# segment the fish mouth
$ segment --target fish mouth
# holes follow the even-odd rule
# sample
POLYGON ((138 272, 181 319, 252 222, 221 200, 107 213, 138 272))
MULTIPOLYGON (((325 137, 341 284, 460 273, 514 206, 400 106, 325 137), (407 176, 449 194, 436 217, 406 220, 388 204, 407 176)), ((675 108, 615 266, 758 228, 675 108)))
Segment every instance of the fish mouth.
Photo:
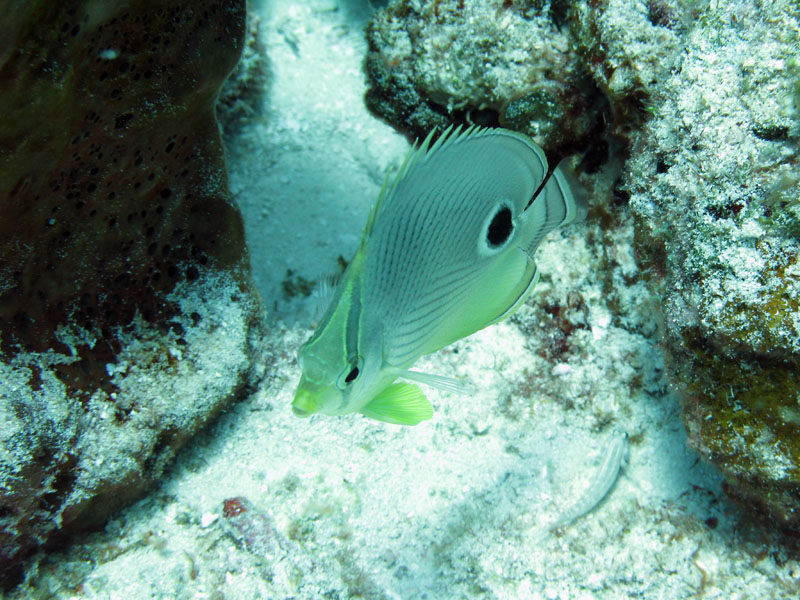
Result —
POLYGON ((312 414, 297 406, 293 403, 292 407, 292 411, 295 416, 302 418, 308 417, 312 414))
POLYGON ((301 383, 298 388, 292 403, 292 411, 295 416, 305 418, 318 411, 319 407, 317 401, 318 394, 311 391, 301 383))

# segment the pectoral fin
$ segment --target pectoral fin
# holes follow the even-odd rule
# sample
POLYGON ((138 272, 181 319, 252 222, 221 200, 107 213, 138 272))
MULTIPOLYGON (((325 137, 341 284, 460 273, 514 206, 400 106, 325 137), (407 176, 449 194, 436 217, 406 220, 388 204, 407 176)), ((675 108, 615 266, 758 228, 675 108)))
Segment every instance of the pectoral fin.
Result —
POLYGON ((417 371, 397 369, 396 372, 397 376, 433 387, 440 390, 463 395, 470 395, 474 393, 474 387, 468 382, 462 382, 454 378, 427 373, 417 371))
POLYGON ((360 412, 366 416, 377 420, 400 425, 415 425, 432 417, 433 413, 433 408, 420 389, 415 385, 407 383, 394 383, 379 394, 365 407, 360 412))

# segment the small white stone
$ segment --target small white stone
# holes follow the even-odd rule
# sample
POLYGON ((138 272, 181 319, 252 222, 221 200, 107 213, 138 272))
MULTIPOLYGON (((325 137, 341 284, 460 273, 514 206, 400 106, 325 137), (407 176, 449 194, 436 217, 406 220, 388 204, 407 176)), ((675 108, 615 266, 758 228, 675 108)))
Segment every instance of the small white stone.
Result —
POLYGON ((219 518, 219 514, 209 513, 203 513, 200 519, 200 524, 202 528, 206 528, 215 522, 219 518))
POLYGON ((555 365, 552 369, 551 374, 554 376, 560 376, 568 374, 574 369, 568 364, 564 363, 560 363, 555 365))

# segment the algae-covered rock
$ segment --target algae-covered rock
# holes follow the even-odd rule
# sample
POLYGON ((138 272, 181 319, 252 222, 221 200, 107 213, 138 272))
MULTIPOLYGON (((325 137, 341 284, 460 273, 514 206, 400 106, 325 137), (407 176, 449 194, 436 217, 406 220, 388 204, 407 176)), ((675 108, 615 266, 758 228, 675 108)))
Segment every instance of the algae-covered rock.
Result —
POLYGON ((442 127, 454 121, 488 125, 500 123, 528 134, 545 147, 552 148, 573 145, 587 136, 599 121, 598 112, 589 108, 598 95, 572 47, 566 30, 559 27, 558 17, 547 2, 464 2, 457 0, 397 0, 375 14, 367 30, 369 46, 366 67, 371 86, 366 97, 367 104, 376 113, 400 128, 418 136, 423 136, 434 127, 442 127))
POLYGON ((11 585, 20 579, 22 561, 40 547, 55 544, 77 530, 100 525, 111 512, 143 492, 161 473, 176 451, 252 381, 252 338, 259 328, 260 304, 251 287, 241 217, 230 199, 214 105, 219 87, 236 62, 243 44, 244 1, 178 3, 170 0, 86 0, 17 2, 0 0, 0 113, 0 391, 0 582, 11 585))
POLYGON ((685 419, 691 443, 726 476, 729 492, 751 508, 762 509, 784 528, 800 529, 800 246, 796 208, 800 194, 797 162, 800 138, 797 86, 800 74, 795 55, 800 39, 800 10, 795 2, 752 3, 703 10, 687 39, 687 49, 674 75, 665 80, 653 97, 653 117, 634 145, 626 179, 638 225, 639 253, 663 299, 667 345, 671 358, 671 372, 685 394, 685 419))
POLYGON ((572 41, 584 67, 590 74, 595 83, 606 95, 615 127, 626 131, 641 124, 642 114, 649 108, 651 96, 678 65, 685 42, 685 37, 692 24, 691 6, 697 5, 690 0, 652 0, 645 2, 626 0, 576 0, 568 3, 567 20, 572 41))

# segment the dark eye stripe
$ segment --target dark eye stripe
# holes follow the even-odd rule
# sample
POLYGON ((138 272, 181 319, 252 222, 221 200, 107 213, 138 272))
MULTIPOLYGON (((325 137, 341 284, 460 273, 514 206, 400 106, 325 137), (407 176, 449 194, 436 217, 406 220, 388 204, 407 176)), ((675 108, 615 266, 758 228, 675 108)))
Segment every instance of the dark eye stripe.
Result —
POLYGON ((358 356, 358 345, 361 310, 362 306, 361 301, 361 285, 360 278, 354 278, 352 289, 350 291, 350 305, 347 317, 347 321, 345 335, 345 345, 346 357, 358 356))

